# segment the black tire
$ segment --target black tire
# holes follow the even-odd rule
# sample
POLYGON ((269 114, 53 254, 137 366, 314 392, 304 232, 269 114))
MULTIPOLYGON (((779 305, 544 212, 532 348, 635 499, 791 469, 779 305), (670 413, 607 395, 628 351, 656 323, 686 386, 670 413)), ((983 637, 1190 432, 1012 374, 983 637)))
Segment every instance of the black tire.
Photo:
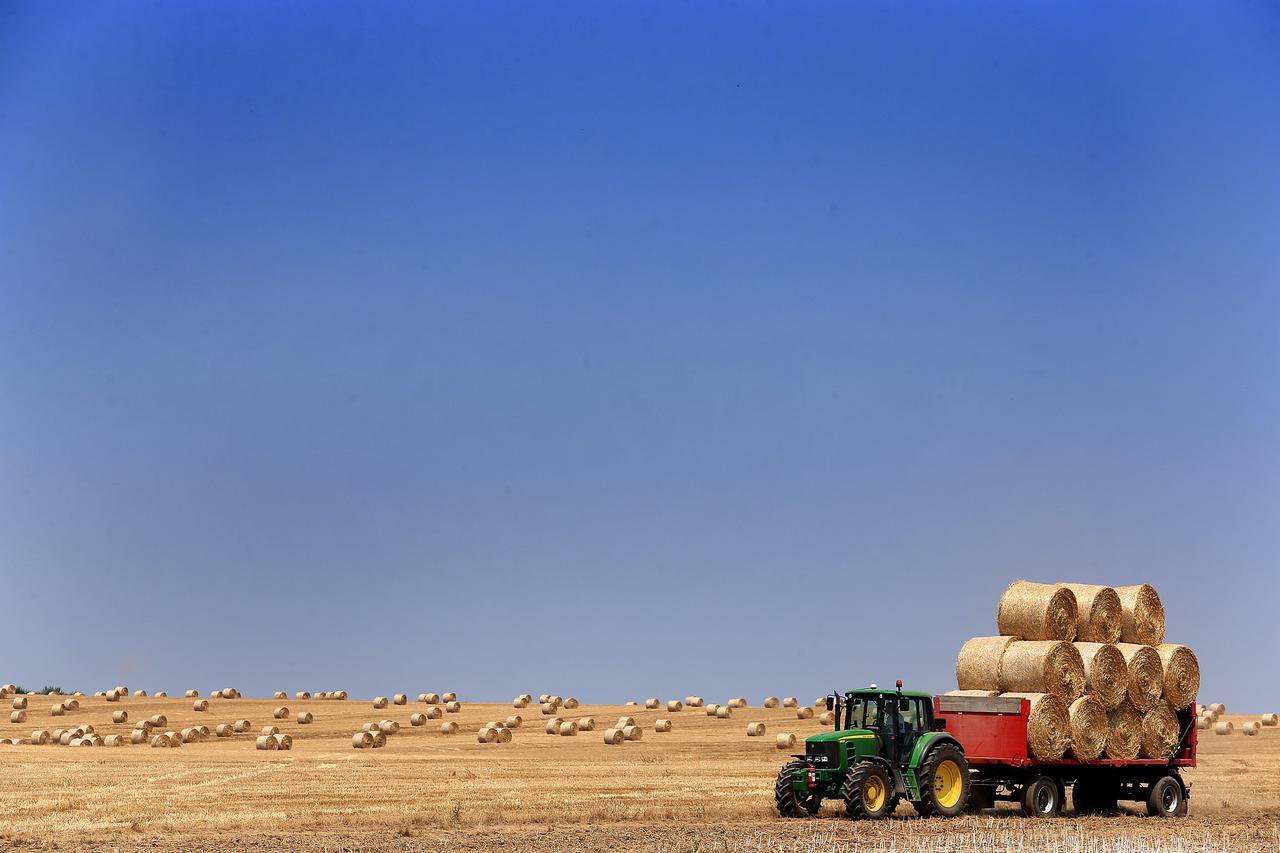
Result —
POLYGON ((893 785, 889 774, 880 763, 872 761, 861 761, 854 765, 848 773, 842 786, 841 793, 845 806, 847 816, 852 819, 881 819, 891 813, 896 806, 897 800, 891 793, 893 785))
POLYGON ((965 814, 978 814, 987 809, 995 807, 994 791, 993 787, 982 785, 971 785, 965 808, 965 814))
POLYGON ((1186 812, 1186 798, 1179 779, 1172 775, 1167 775, 1157 780, 1151 787, 1147 801, 1147 814, 1152 817, 1171 817, 1184 816, 1186 812))
POLYGON ((934 748, 925 758, 917 775, 922 801, 912 803, 921 817, 952 817, 964 812, 970 792, 970 777, 967 762, 961 750, 952 743, 943 743, 934 748), (953 800, 945 794, 948 784, 960 784, 959 796, 953 800), (947 764, 953 765, 958 774, 958 780, 952 780, 947 764))
POLYGON ((821 798, 815 794, 803 797, 797 795, 792 784, 797 773, 805 771, 808 765, 804 761, 794 760, 784 765, 777 777, 775 784, 775 804, 780 816, 787 818, 795 818, 808 817, 816 814, 821 804, 821 798))
POLYGON ((1061 789, 1056 781, 1046 776, 1035 776, 1027 782, 1022 791, 1022 808, 1025 815, 1029 817, 1046 818, 1057 816, 1061 811, 1062 807, 1061 789))

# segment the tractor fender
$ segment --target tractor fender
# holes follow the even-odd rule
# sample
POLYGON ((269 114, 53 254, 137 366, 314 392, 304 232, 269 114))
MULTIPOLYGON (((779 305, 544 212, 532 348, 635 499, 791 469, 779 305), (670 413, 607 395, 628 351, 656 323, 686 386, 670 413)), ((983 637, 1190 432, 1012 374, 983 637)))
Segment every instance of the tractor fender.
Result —
POLYGON ((920 737, 915 744, 908 766, 914 769, 919 767, 929 753, 942 744, 951 744, 963 753, 964 749, 962 745, 953 735, 943 732, 933 732, 920 737))

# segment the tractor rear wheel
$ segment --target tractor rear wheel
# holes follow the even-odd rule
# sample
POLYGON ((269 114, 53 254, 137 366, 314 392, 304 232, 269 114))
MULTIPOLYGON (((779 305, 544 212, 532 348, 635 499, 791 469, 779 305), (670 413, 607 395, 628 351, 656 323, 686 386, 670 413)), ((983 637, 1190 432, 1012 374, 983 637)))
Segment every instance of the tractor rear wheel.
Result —
POLYGON ((846 813, 850 819, 880 819, 889 814, 896 805, 896 799, 891 794, 893 785, 888 772, 879 763, 872 761, 863 761, 854 765, 848 773, 842 786, 841 793, 845 803, 846 813))
POLYGON ((970 776, 967 762, 961 750, 952 743, 943 743, 934 748, 921 764, 917 775, 922 800, 913 804, 922 817, 952 817, 961 813, 965 808, 970 792, 970 776))
POLYGON ((1056 816, 1060 813, 1062 806, 1060 789, 1056 781, 1046 776, 1034 776, 1024 787, 1022 793, 1022 807, 1024 814, 1030 817, 1039 817, 1043 818, 1056 816))
POLYGON ((815 794, 803 796, 797 794, 793 784, 797 774, 805 771, 808 765, 804 761, 794 760, 784 765, 777 777, 775 784, 775 802, 777 810, 782 817, 791 818, 807 817, 816 814, 821 804, 821 798, 815 794))

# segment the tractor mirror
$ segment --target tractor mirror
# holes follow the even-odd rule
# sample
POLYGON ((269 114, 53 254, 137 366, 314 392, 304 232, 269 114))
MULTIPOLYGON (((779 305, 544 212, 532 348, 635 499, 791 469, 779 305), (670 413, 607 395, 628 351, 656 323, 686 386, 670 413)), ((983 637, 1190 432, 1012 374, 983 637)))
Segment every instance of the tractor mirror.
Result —
POLYGON ((832 711, 835 705, 835 701, 833 696, 827 696, 825 702, 827 712, 828 711, 832 711))

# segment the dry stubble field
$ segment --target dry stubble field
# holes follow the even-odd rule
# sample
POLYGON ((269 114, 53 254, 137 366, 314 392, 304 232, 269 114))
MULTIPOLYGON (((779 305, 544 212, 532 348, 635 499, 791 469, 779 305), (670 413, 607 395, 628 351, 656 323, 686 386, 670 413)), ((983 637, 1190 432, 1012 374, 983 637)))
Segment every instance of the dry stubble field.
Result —
POLYGON ((1280 849, 1280 729, 1264 729, 1259 737, 1202 737, 1201 766, 1187 775, 1193 783, 1190 818, 1158 822, 1138 815, 1031 822, 1008 810, 952 820, 915 820, 905 804, 895 819, 878 823, 848 822, 834 802, 814 821, 782 821, 772 809, 771 781, 787 754, 774 747, 774 734, 789 730, 801 738, 820 729, 816 720, 799 721, 791 709, 740 708, 726 721, 692 708, 673 714, 620 705, 594 705, 560 713, 566 720, 595 716, 598 730, 569 737, 545 735, 538 707, 464 703, 460 713, 444 715, 461 726, 458 735, 441 735, 438 721, 411 728, 408 715, 426 707, 418 702, 374 711, 370 701, 211 699, 209 712, 195 712, 189 698, 81 698, 81 709, 62 717, 49 716, 50 697, 33 696, 27 724, 0 723, 0 738, 89 722, 102 734, 129 733, 134 721, 163 712, 171 729, 250 719, 255 732, 167 749, 125 747, 0 746, 0 849, 239 850, 629 850, 680 851, 741 850, 1163 851, 1280 849), (355 750, 349 740, 360 724, 386 718, 403 726, 382 750, 355 750), (477 744, 475 733, 486 722, 516 713, 526 720, 509 744, 477 744), (643 740, 610 747, 603 742, 603 730, 626 713, 646 728, 643 740), (294 736, 292 752, 257 751, 253 743, 258 727, 271 724, 294 736), (281 704, 316 715, 311 726, 272 720, 272 710, 281 704), (748 721, 765 721, 767 737, 745 737, 748 721), (652 723, 661 716, 674 720, 674 732, 657 735, 652 723), (131 722, 113 726, 110 711, 128 709, 131 722))

